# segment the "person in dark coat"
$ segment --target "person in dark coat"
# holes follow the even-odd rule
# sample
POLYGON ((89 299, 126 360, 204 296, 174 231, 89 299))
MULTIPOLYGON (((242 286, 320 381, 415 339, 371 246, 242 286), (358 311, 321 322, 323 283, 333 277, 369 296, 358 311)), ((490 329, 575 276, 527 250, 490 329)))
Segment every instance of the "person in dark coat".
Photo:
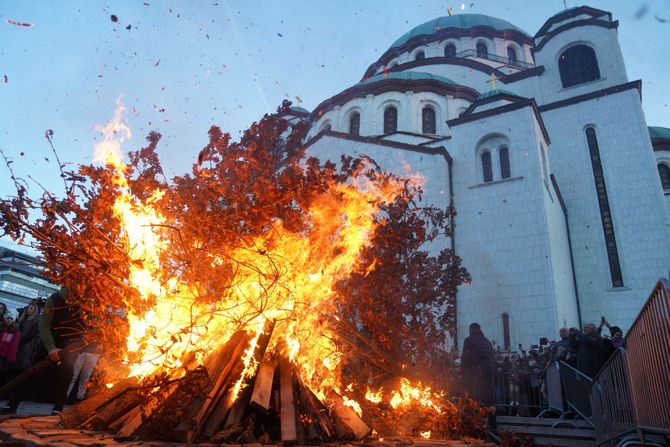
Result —
POLYGON ((493 380, 495 369, 495 354, 491 343, 484 335, 478 322, 470 324, 470 336, 466 338, 464 342, 461 363, 461 376, 463 377, 465 386, 471 397, 485 404, 489 405, 493 404, 493 380))
POLYGON ((40 309, 37 301, 31 301, 21 314, 18 320, 18 324, 21 335, 18 347, 18 350, 15 362, 11 365, 14 372, 20 372, 28 369, 32 366, 36 349, 40 342, 38 331, 40 309))
POLYGON ((578 370, 592 379, 604 364, 605 360, 604 345, 603 340, 597 330, 595 324, 591 323, 584 324, 584 332, 573 329, 571 336, 577 355, 577 361, 576 366, 578 370))
MULTIPOLYGON (((464 387, 470 397, 478 401, 483 405, 488 406, 494 405, 495 388, 494 385, 494 377, 496 369, 495 354, 492 344, 484 335, 478 323, 472 323, 469 328, 470 335, 464 340, 463 350, 461 360, 461 375, 464 387)), ((495 416, 493 413, 489 418, 489 424, 492 429, 496 429, 495 416)))

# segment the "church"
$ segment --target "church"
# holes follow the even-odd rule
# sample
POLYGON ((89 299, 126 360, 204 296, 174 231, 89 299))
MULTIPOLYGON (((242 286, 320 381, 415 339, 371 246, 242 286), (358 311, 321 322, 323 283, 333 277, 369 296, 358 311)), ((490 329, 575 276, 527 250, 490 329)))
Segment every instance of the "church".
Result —
POLYGON ((424 178, 425 203, 443 207, 453 204, 457 212, 453 237, 447 241, 472 275, 472 283, 460 286, 457 298, 458 338, 462 343, 471 322, 480 323, 486 335, 504 350, 536 343, 542 336, 557 340, 559 327, 576 327, 588 322, 599 323, 601 316, 627 331, 659 277, 666 276, 670 265, 670 128, 648 127, 642 107, 642 80, 628 80, 617 33, 618 23, 609 12, 583 6, 562 11, 551 17, 532 35, 504 20, 480 14, 456 14, 423 23, 400 37, 365 71, 360 82, 320 103, 312 112, 296 107, 291 119, 307 121, 309 128, 305 143, 311 156, 338 161, 340 154, 372 156, 383 168, 402 175, 418 174, 424 178))

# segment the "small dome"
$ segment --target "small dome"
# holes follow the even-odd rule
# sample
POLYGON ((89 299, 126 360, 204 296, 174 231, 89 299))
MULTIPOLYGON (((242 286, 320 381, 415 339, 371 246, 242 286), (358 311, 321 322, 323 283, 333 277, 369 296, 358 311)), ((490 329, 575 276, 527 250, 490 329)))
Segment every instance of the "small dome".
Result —
POLYGON ((430 35, 435 33, 440 30, 447 28, 468 29, 475 27, 485 27, 492 28, 498 31, 512 30, 522 34, 530 39, 529 35, 521 29, 504 20, 497 18, 481 14, 458 14, 450 16, 444 16, 424 23, 414 28, 394 42, 390 48, 400 47, 414 37, 422 35, 430 35))
POLYGON ((670 128, 661 127, 655 126, 649 126, 648 128, 651 140, 653 141, 670 140, 670 128))
POLYGON ((453 81, 445 77, 439 76, 423 72, 406 71, 402 72, 394 72, 386 74, 378 74, 361 81, 356 85, 364 85, 385 80, 432 80, 452 85, 458 85, 453 81))

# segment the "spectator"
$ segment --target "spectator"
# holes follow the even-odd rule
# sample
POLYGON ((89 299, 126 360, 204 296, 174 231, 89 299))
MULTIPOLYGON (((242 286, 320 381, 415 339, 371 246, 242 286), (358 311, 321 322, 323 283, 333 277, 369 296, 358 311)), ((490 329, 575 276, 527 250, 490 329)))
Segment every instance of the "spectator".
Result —
POLYGON ((12 369, 20 372, 28 369, 32 366, 35 354, 41 342, 38 335, 38 329, 40 309, 37 303, 34 299, 30 303, 21 314, 18 320, 18 324, 21 336, 19 341, 18 350, 15 362, 12 365, 12 369))
POLYGON ((623 333, 621 329, 617 326, 610 326, 609 329, 610 329, 611 337, 611 342, 615 349, 621 347, 621 348, 625 348, 625 341, 623 337, 623 333))
POLYGON ((8 311, 8 309, 5 303, 1 302, 0 303, 0 331, 4 330, 5 325, 4 320, 4 316, 8 311))
POLYGON ((592 378, 600 369, 604 363, 604 348, 602 338, 598 332, 594 323, 585 323, 583 333, 578 330, 573 328, 571 332, 571 339, 573 346, 577 352, 577 359, 576 366, 579 371, 592 378))
POLYGON ((570 338, 570 334, 567 328, 564 327, 559 330, 560 341, 551 344, 549 348, 548 361, 553 362, 563 360, 570 364, 574 364, 575 360, 575 351, 572 346, 570 338))
MULTIPOLYGON (((496 366, 494 356, 494 350, 491 343, 484 335, 478 323, 472 323, 469 328, 470 335, 464 341, 463 350, 461 360, 461 375, 465 389, 466 389, 471 397, 484 405, 491 406, 494 404, 494 375, 496 370, 496 366)), ((491 429, 496 430, 495 414, 491 414, 489 418, 489 424, 491 429)))
POLYGON ((0 333, 0 370, 2 373, 2 382, 4 383, 9 379, 10 363, 14 362, 16 358, 18 346, 20 339, 20 332, 13 316, 8 311, 4 315, 4 327, 0 333))
POLYGON ((97 348, 97 344, 88 344, 78 356, 76 362, 75 360, 73 375, 66 395, 69 396, 78 378, 76 398, 79 401, 83 400, 85 396, 87 383, 91 376, 96 366, 100 356, 97 348))

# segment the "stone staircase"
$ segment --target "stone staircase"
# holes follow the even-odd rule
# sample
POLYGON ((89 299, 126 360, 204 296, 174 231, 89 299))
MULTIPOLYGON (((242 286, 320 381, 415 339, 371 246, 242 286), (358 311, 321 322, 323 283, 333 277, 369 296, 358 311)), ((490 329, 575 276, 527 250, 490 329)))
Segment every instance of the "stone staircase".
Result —
POLYGON ((497 416, 498 432, 512 432, 528 434, 534 438, 536 445, 540 446, 571 447, 596 447, 594 428, 582 420, 563 419, 553 418, 541 418, 506 416, 497 416))

